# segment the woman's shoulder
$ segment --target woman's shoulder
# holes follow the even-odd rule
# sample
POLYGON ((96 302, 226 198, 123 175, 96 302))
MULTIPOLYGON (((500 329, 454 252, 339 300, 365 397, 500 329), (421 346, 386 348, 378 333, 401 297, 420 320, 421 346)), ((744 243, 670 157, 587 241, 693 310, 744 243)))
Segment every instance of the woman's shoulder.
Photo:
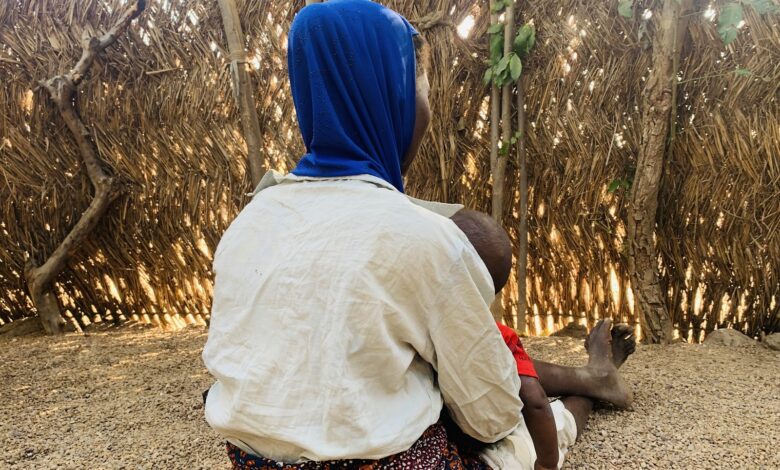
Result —
POLYGON ((399 202, 405 209, 397 214, 397 223, 410 243, 423 249, 437 251, 444 248, 452 257, 458 257, 464 248, 469 246, 467 239, 461 230, 447 217, 426 207, 404 197, 404 200, 399 202))

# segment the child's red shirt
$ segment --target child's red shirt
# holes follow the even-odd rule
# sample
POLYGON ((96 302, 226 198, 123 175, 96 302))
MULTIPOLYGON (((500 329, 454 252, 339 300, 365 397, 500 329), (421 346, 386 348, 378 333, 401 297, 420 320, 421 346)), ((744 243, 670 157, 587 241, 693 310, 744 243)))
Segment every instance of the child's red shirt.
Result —
POLYGON ((526 352, 516 332, 512 329, 502 324, 497 322, 497 325, 505 342, 514 356, 517 367, 518 375, 532 377, 538 379, 538 376, 532 361, 526 352))

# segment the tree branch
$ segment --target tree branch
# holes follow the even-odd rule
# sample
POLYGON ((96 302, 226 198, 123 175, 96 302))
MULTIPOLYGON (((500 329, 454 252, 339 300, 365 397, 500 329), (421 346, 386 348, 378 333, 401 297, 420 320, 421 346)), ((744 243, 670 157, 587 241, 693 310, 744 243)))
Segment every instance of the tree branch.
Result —
POLYGON ((138 0, 123 13, 118 22, 104 34, 98 37, 84 37, 82 55, 76 65, 68 72, 40 82, 41 86, 47 91, 77 143, 80 155, 85 165, 88 177, 95 190, 94 197, 75 225, 65 238, 48 258, 43 265, 35 267, 36 262, 32 257, 25 267, 25 274, 32 299, 40 314, 47 332, 58 333, 61 320, 54 295, 50 291, 52 282, 65 266, 68 259, 79 247, 96 226, 98 222, 110 205, 122 193, 118 178, 107 172, 99 157, 97 149, 89 131, 81 119, 76 109, 77 87, 83 79, 98 55, 117 40, 119 36, 145 8, 145 0, 138 0))

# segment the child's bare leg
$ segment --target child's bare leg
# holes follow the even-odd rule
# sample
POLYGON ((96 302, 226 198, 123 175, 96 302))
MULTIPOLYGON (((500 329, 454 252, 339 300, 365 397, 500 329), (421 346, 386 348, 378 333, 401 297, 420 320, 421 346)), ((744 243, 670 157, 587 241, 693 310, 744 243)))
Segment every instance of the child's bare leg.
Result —
POLYGON ((586 340, 589 356, 588 365, 583 367, 567 367, 540 361, 533 361, 541 384, 548 396, 576 396, 609 402, 616 406, 624 408, 630 406, 633 398, 630 390, 619 375, 617 370, 629 355, 634 352, 636 339, 629 327, 625 325, 618 325, 612 328, 610 319, 598 323, 591 332, 586 340))
POLYGON ((579 438, 584 430, 585 426, 594 406, 594 401, 589 398, 581 396, 570 396, 561 398, 561 401, 566 409, 572 414, 576 423, 577 431, 577 438, 579 438))

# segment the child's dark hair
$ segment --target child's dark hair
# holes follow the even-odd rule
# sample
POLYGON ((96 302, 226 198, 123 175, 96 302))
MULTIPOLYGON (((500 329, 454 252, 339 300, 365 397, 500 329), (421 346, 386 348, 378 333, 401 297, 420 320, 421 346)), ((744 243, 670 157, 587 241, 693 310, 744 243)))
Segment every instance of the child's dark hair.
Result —
POLYGON ((462 209, 450 218, 467 237, 486 266, 492 278, 496 293, 504 287, 508 280, 512 265, 512 247, 511 242, 504 228, 496 221, 488 215, 477 211, 462 209))

